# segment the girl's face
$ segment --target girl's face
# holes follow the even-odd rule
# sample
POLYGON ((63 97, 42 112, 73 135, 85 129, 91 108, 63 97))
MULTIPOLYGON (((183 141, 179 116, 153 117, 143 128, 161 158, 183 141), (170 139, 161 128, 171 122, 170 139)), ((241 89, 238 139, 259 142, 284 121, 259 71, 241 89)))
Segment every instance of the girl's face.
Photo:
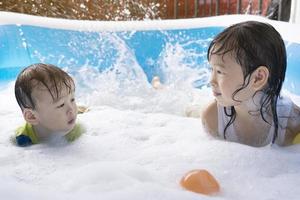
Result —
POLYGON ((242 71, 242 67, 237 63, 230 52, 224 55, 220 55, 212 54, 209 61, 211 68, 211 77, 210 82, 212 89, 213 94, 218 104, 219 104, 225 107, 230 106, 236 106, 241 104, 245 101, 251 99, 255 92, 251 87, 251 80, 248 86, 241 90, 233 96, 234 92, 243 86, 243 84, 248 82, 249 77, 248 76, 244 82, 244 76, 242 71))

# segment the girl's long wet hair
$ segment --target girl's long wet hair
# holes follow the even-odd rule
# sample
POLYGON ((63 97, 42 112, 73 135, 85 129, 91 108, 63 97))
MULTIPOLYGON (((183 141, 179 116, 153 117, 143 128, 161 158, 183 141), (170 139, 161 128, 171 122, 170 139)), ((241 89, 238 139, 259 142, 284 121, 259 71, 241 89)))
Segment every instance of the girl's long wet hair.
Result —
MULTIPOLYGON (((278 134, 278 126, 277 103, 285 76, 287 62, 285 46, 281 36, 274 27, 269 24, 255 21, 249 21, 236 24, 229 27, 215 37, 210 44, 208 49, 207 56, 209 61, 212 54, 224 56, 227 53, 231 53, 234 57, 237 63, 242 66, 242 69, 244 77, 244 84, 232 94, 232 98, 249 84, 249 81, 246 81, 248 76, 250 77, 253 72, 260 66, 265 66, 269 71, 269 75, 266 87, 262 91, 264 95, 261 102, 260 114, 265 122, 271 124, 264 118, 264 113, 268 107, 271 111, 275 128, 272 143, 274 143, 278 134)), ((230 119, 225 128, 223 133, 226 140, 226 130, 234 121, 236 117, 236 111, 232 105, 229 110, 224 107, 225 114, 230 117, 230 119)))

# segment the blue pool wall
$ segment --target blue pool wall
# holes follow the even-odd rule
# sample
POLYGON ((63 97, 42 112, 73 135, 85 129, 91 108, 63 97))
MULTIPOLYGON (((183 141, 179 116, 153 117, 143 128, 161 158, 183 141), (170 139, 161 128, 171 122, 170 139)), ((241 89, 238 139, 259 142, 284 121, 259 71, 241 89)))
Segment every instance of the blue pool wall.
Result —
MULTIPOLYGON (((161 75, 160 62, 159 64, 160 57, 167 44, 182 44, 183 49, 202 56, 191 57, 193 64, 188 67, 199 68, 207 66, 206 53, 208 45, 212 38, 217 34, 223 30, 225 26, 220 25, 216 22, 205 27, 163 28, 144 30, 107 30, 99 30, 99 25, 96 31, 91 25, 88 30, 65 29, 61 25, 59 27, 49 27, 25 23, 5 23, 0 21, 0 82, 6 82, 14 80, 19 72, 25 67, 31 64, 40 62, 49 63, 62 67, 80 67, 84 65, 89 65, 101 71, 108 69, 115 64, 119 49, 116 48, 109 37, 116 37, 125 43, 126 47, 130 50, 149 81, 156 75, 161 75)), ((284 87, 293 93, 300 94, 300 83, 299 79, 300 75, 300 43, 288 40, 290 38, 284 38, 286 44, 288 64, 284 87)), ((137 27, 142 22, 135 22, 137 27)))

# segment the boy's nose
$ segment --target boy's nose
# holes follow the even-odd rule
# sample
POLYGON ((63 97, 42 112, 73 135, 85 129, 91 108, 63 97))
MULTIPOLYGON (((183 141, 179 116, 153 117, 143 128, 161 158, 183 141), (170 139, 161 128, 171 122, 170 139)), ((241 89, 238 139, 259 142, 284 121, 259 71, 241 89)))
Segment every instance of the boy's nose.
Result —
POLYGON ((77 111, 76 106, 68 105, 67 112, 68 115, 73 115, 76 111, 76 109, 77 111))

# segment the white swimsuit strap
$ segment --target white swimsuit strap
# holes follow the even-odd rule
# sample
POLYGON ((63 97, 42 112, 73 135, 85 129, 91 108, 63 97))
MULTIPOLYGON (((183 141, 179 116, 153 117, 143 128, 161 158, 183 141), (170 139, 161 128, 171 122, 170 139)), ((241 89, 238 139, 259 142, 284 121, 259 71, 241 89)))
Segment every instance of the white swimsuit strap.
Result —
MULTIPOLYGON (((278 128, 278 132, 276 142, 278 144, 283 144, 285 140, 285 137, 288 120, 291 115, 293 104, 290 98, 289 98, 285 96, 280 98, 279 98, 277 103, 277 107, 278 123, 279 121, 278 128)), ((274 131, 275 127, 273 123, 272 122, 272 126, 270 129, 268 136, 267 141, 272 141, 274 135, 274 131)))
POLYGON ((226 119, 225 115, 223 111, 223 107, 222 107, 217 104, 218 114, 218 133, 219 137, 223 137, 223 136, 222 132, 223 133, 225 121, 226 119))
MULTIPOLYGON (((224 132, 225 126, 229 123, 230 119, 230 117, 229 117, 225 114, 224 107, 220 106, 217 103, 218 113, 218 134, 221 138, 225 139, 224 136, 224 132)), ((236 135, 235 130, 233 126, 233 124, 232 124, 227 128, 226 135, 226 139, 230 141, 237 142, 238 142, 238 139, 236 135)))
MULTIPOLYGON (((279 120, 278 129, 278 135, 276 141, 277 144, 283 144, 283 143, 285 139, 285 134, 289 116, 291 115, 292 106, 293 104, 291 100, 287 97, 283 97, 278 99, 277 108, 278 122, 279 120)), ((224 139, 224 131, 226 124, 228 124, 230 117, 226 116, 225 112, 224 111, 224 107, 217 105, 218 111, 218 133, 219 137, 224 139)), ((235 131, 233 124, 232 124, 227 128, 226 135, 226 139, 230 141, 237 142, 238 142, 238 138, 235 131)), ((267 137, 265 141, 266 144, 270 144, 272 141, 274 134, 274 125, 272 124, 267 137)))

